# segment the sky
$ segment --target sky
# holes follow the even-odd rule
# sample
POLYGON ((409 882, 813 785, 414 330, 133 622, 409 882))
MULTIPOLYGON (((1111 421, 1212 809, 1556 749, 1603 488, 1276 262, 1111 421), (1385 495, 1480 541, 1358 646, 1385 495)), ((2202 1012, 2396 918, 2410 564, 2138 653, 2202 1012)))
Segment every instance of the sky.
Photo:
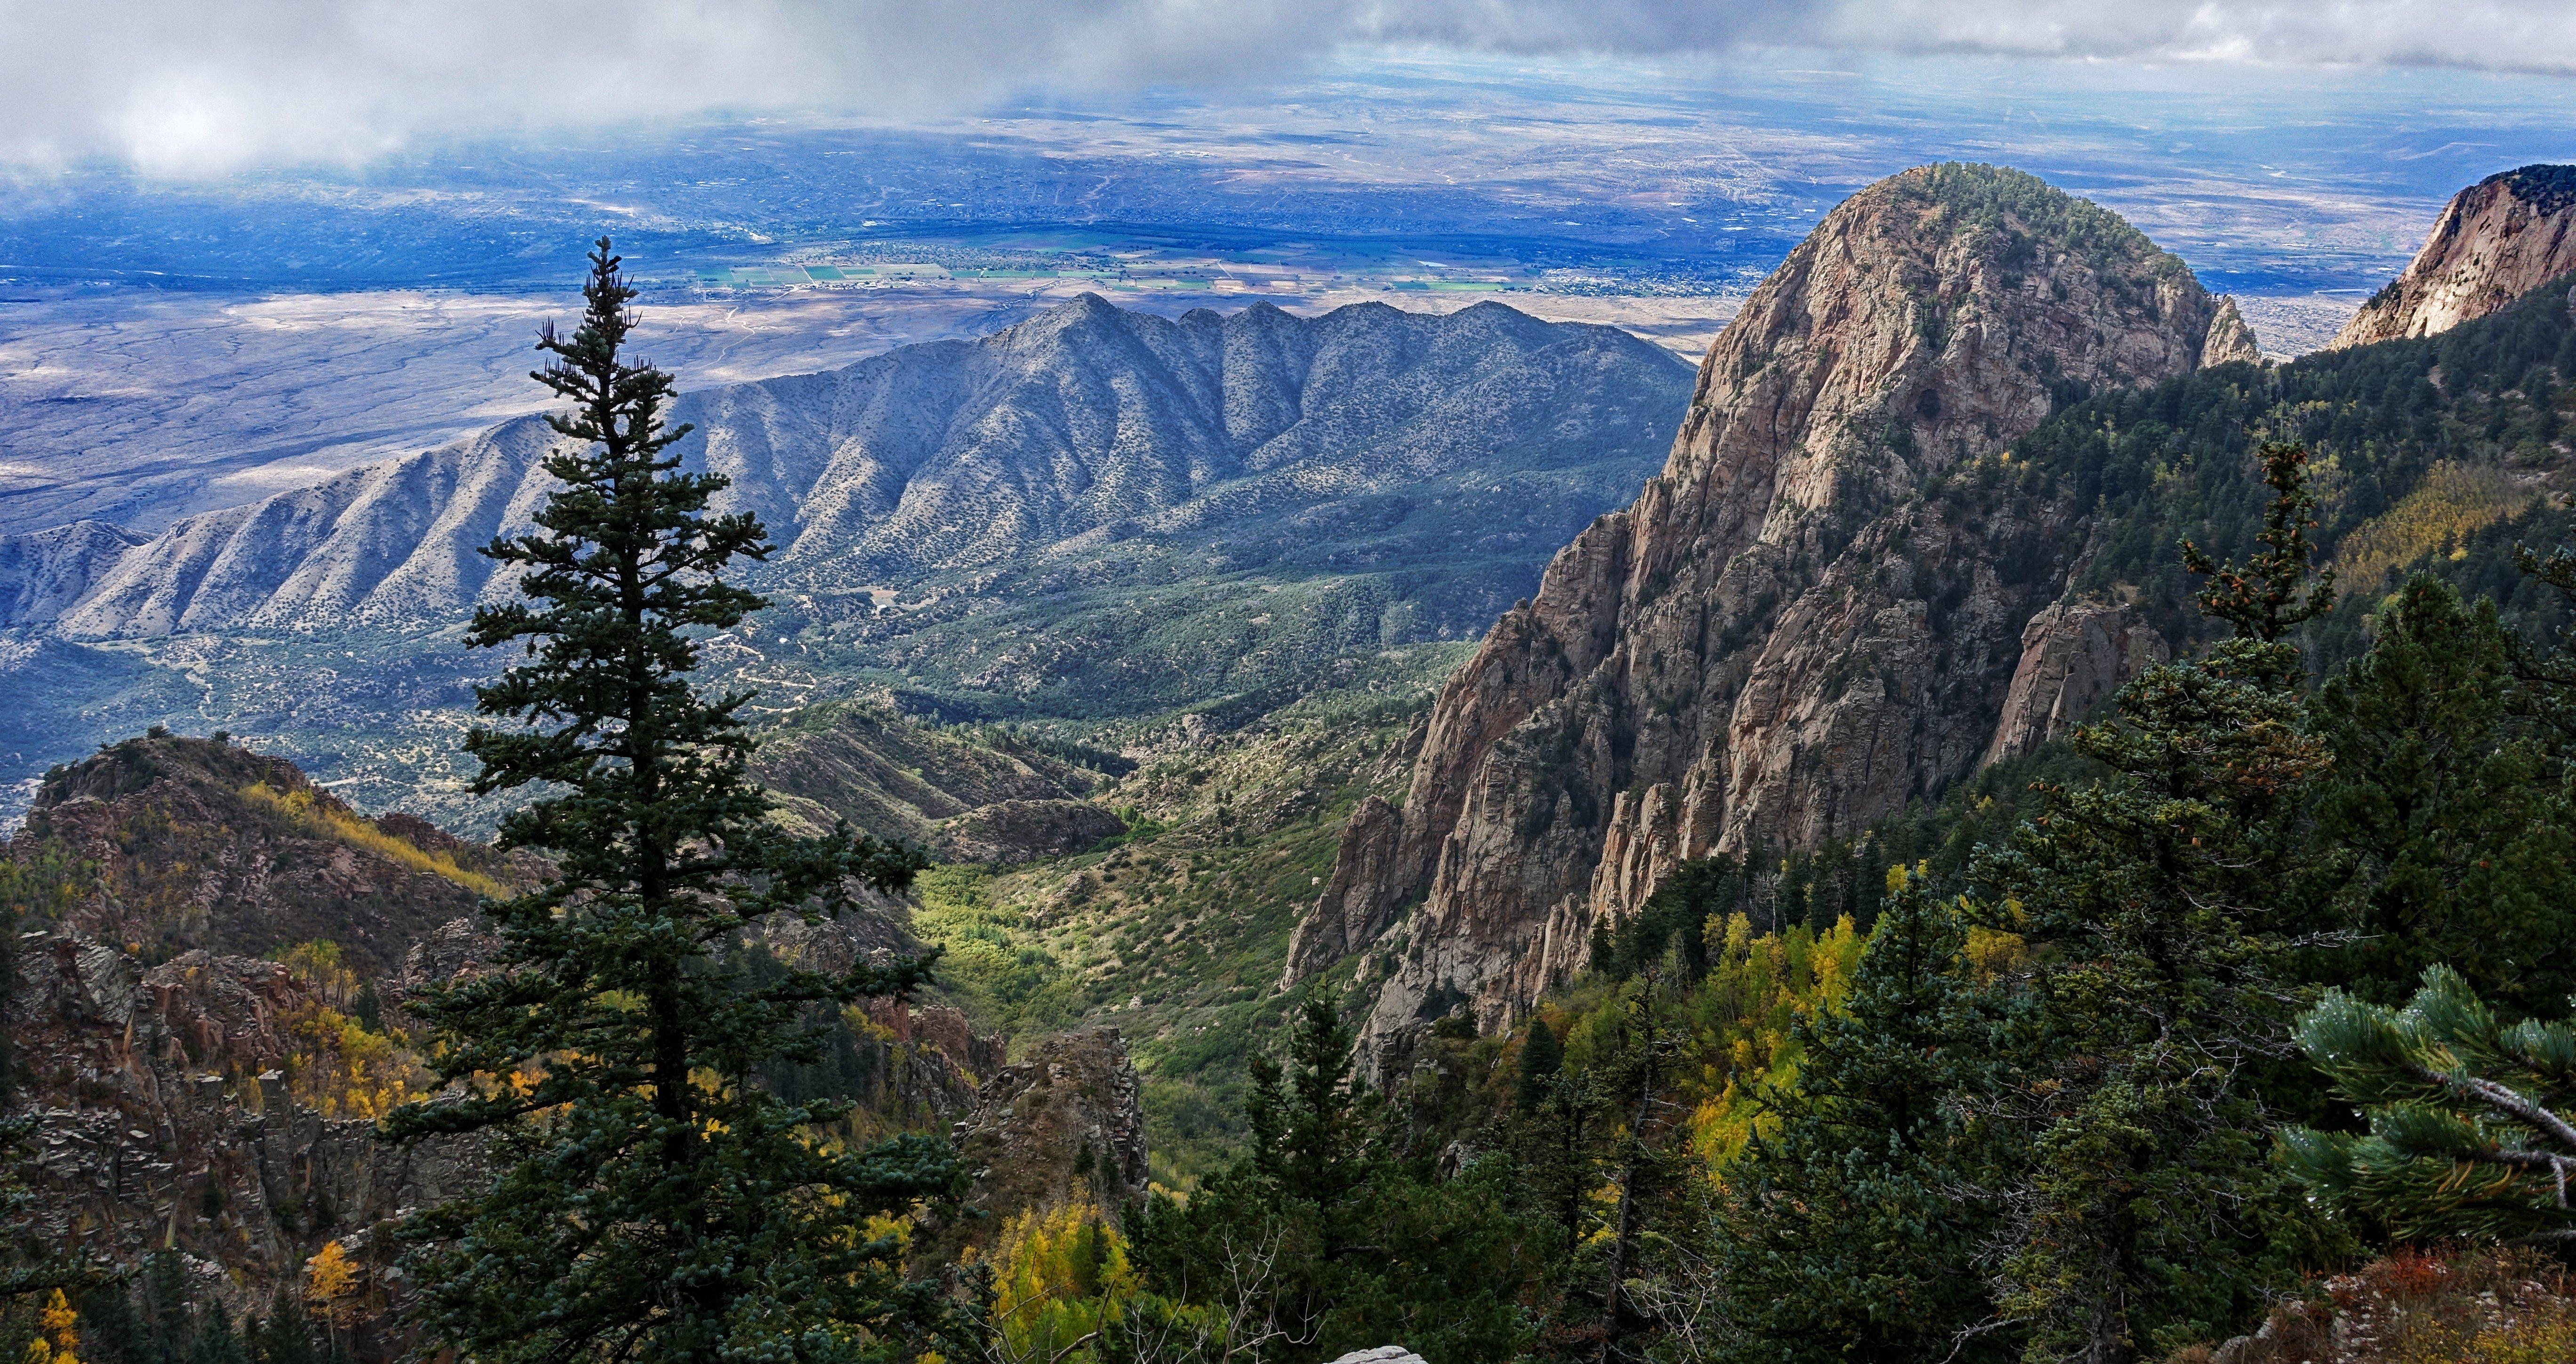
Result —
POLYGON ((1117 93, 1152 86, 1238 88, 1293 77, 1354 50, 1420 43, 1490 53, 1675 55, 1767 49, 2016 56, 2088 63, 2302 67, 2427 67, 2576 75, 2576 6, 2560 0, 1611 0, 633 0, 620 7, 552 0, 100 0, 0 0, 0 163, 20 179, 105 163, 167 178, 219 177, 248 167, 366 163, 431 139, 781 111, 828 111, 895 116, 949 115, 1035 94, 1117 93))

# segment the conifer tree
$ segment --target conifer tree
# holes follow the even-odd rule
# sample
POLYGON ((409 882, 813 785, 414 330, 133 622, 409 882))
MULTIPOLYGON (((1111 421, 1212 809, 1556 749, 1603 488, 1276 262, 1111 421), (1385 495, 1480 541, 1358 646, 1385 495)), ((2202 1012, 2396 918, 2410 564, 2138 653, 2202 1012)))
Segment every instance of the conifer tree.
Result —
POLYGON ((1890 868, 1888 898, 1840 1009, 1797 1025, 1803 1054, 1795 1089, 1771 1095, 1779 1125, 1755 1136, 1727 1178, 1716 1224, 1716 1266, 1725 1285, 1721 1355, 1729 1360, 1802 1361, 1915 1358, 1972 1361, 2005 1356, 2010 1344, 1999 1334, 1965 1334, 1995 1316, 1974 1257, 1996 1229, 1996 1200, 1980 1191, 1995 1167, 1991 1132, 1976 1116, 2000 1082, 1991 1048, 2000 1020, 1991 993, 1980 988, 1966 960, 1966 926, 1956 905, 1934 898, 1926 873, 1890 868))
POLYGON ((1210 1178, 1184 1205, 1159 1194, 1129 1217, 1133 1257, 1152 1296, 1196 1310, 1219 1309, 1268 1344, 1233 1357, 1322 1360, 1398 1338, 1433 1364, 1472 1364, 1517 1357, 1529 1338, 1528 1314, 1519 1302, 1539 1266, 1521 1250, 1530 1238, 1496 1162, 1442 1182, 1425 1159, 1400 1152, 1402 1119, 1356 1079, 1353 1033, 1329 995, 1315 994, 1295 1002, 1284 1060, 1255 1059, 1246 1115, 1253 1141, 1242 1162, 1210 1178))
POLYGON ((2023 935, 2033 946, 2032 1010, 1998 1050, 2018 1072, 1998 1111, 2021 1127, 2033 1159, 2006 1197, 2010 1245, 1997 1282, 2003 1312, 2021 1324, 2036 1355, 2117 1364, 2203 1338, 2246 1316, 2289 1275, 2303 1235, 2322 1234, 2258 1140, 2273 1118, 2254 1078, 2286 1055, 2291 957, 2303 922, 2281 893, 2296 877, 2307 793, 2329 763, 2325 746, 2302 723, 2300 653, 2286 636, 2332 604, 2330 584, 2306 581, 2313 499, 2305 487, 2304 451, 2275 443, 2261 451, 2273 498, 2258 552, 2243 566, 2216 564, 2186 544, 2188 564, 2212 578, 2201 605, 2237 630, 2204 659, 2149 669, 2120 692, 2113 720, 2079 730, 2073 747, 2113 773, 2094 786, 2044 788, 2040 813, 1973 873, 1988 892, 1976 910, 1991 928, 2023 935))
POLYGON ((2334 990, 2298 1023, 2298 1043, 2344 1098, 2365 1110, 2367 1135, 2294 1128, 2283 1133, 2292 1168, 2319 1195, 2404 1239, 2458 1236, 2545 1242, 2576 1242, 2576 1205, 2570 1205, 2569 1176, 2576 1173, 2576 1025, 2563 1019, 2503 1025, 2456 971, 2437 965, 2424 971, 2421 987, 2404 1009, 2391 1009, 2334 990))
POLYGON ((77 1299, 83 1347, 80 1356, 89 1364, 152 1364, 157 1359, 144 1324, 124 1283, 114 1280, 94 1284, 77 1299))
POLYGON ((851 886, 904 887, 921 860, 842 829, 811 839, 785 836, 747 772, 746 692, 703 698, 689 681, 704 634, 733 626, 763 602, 721 576, 732 564, 766 558, 766 533, 753 515, 711 510, 722 476, 683 472, 672 448, 689 430, 664 425, 672 379, 626 354, 634 292, 604 238, 592 254, 583 324, 567 339, 546 328, 538 345, 552 361, 534 377, 573 406, 548 420, 564 441, 543 464, 556 483, 529 534, 496 540, 483 552, 519 576, 522 600, 477 611, 467 638, 472 647, 525 646, 524 659, 477 693, 481 713, 516 723, 470 734, 483 795, 534 787, 540 796, 502 821, 501 846, 545 850, 554 873, 538 890, 486 908, 503 947, 492 971, 433 991, 414 1008, 433 1030, 435 1069, 464 1095, 401 1109, 385 1123, 389 1138, 481 1131, 502 1168, 485 1191, 419 1216, 405 1228, 418 1321, 431 1339, 478 1360, 878 1360, 968 1350, 967 1323, 936 1283, 907 1279, 892 1218, 957 1192, 963 1175, 944 1143, 911 1135, 854 1152, 825 1134, 846 1105, 780 1102, 749 1078, 765 1065, 816 1058, 815 1009, 902 991, 925 980, 926 964, 771 972, 754 984, 734 959, 754 921, 776 913, 818 920, 851 908, 851 886))
POLYGON ((1563 1048, 1544 1018, 1535 1018, 1527 1029, 1518 1058, 1515 1098, 1517 1108, 1525 1114, 1535 1112, 1549 1093, 1552 1083, 1561 1072, 1563 1065, 1563 1048))
POLYGON ((241 1334, 236 1330, 232 1318, 219 1301, 207 1304, 186 1356, 187 1364, 253 1364, 241 1334))
POLYGON ((2534 719, 2544 704, 2527 683, 2522 649, 2488 598, 2467 605, 2450 585, 2419 573, 2375 616, 2372 648, 2318 690, 2310 709, 2334 760, 2318 787, 2315 879, 2324 910, 2354 937, 2322 974, 2373 1004, 2399 1004, 2431 965, 2448 964, 2484 996, 2515 1013, 2557 1008, 2576 987, 2576 821, 2559 778, 2567 767, 2556 736, 2534 719))
POLYGON ((318 1364, 318 1355, 310 1328, 298 1303, 282 1283, 273 1298, 266 1315, 245 1331, 248 1352, 256 1364, 318 1364))

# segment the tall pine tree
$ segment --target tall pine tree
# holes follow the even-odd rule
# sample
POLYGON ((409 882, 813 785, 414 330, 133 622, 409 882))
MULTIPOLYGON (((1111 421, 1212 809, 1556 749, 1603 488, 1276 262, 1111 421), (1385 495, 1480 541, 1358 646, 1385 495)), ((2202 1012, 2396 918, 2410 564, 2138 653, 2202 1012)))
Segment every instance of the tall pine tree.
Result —
POLYGON ((2376 613, 2372 648, 2319 690, 2310 708, 2334 761, 2318 788, 2316 898, 2352 936, 2320 974, 2373 1003, 2394 1004, 2410 996, 2425 968, 2443 963, 2508 1012, 2555 1011, 2576 988, 2576 820, 2565 785, 2567 737, 2538 719, 2547 708, 2522 645, 2506 628, 2490 598, 2464 604, 2456 590, 2429 575, 2416 575, 2376 613))
POLYGON ((2331 583, 2306 579, 2312 518, 2303 449, 2274 443, 2260 452, 2273 496, 2258 550, 2244 566, 2216 564, 2185 543, 2186 564, 2210 578, 2201 609, 2237 630, 2202 660, 2151 668, 2121 691, 2113 720, 2079 730, 2074 747, 2113 772, 2094 786, 2045 789, 2040 813, 1973 873, 1990 893, 1977 909, 1990 927, 2023 935, 2033 948, 2028 1011, 1998 1050, 2017 1072, 1996 1111, 2019 1126, 2033 1160, 2007 1183, 2007 1247, 1997 1287, 2002 1310, 2027 1334, 2031 1357, 2119 1364, 2210 1336, 2256 1312, 2266 1293, 2290 1281, 2310 1214, 2264 1148, 2271 1115, 2258 1077, 2285 1070, 2298 917, 2281 892, 2297 878, 2307 793, 2329 764, 2326 748, 2302 723, 2300 653, 2288 637, 2331 604, 2331 583))
POLYGON ((815 1007, 903 991, 925 980, 925 964, 770 972, 755 984, 733 960, 755 920, 778 913, 818 920, 852 908, 852 886, 904 887, 920 859, 841 829, 813 839, 785 836, 747 772, 746 692, 703 698, 690 682, 704 634, 733 626, 764 603, 721 576, 736 561, 762 561, 770 547, 755 516, 710 510, 724 477, 683 472, 672 448, 689 430, 665 426, 671 377, 626 355, 634 291, 604 238, 592 255, 583 324, 567 339, 546 328, 538 345, 553 361, 535 377, 573 408, 548 420, 565 441, 543 464, 556 483, 530 534, 496 540, 483 552, 518 573, 523 600, 477 611, 467 642, 483 649, 523 644, 526 658, 477 694, 481 713, 517 723, 471 733, 479 794, 535 787, 540 796, 502 821, 501 845, 547 852, 554 875, 536 891, 486 908, 503 948, 491 972, 434 991, 415 1007, 434 1035, 435 1068, 464 1095, 401 1109, 384 1125, 389 1138, 483 1132, 501 1169, 483 1193, 419 1215, 405 1228, 418 1322, 432 1340, 491 1364, 519 1360, 878 1360, 970 1351, 969 1323, 938 1284, 906 1277, 894 1216, 956 1194, 963 1176, 944 1143, 909 1136, 853 1152, 825 1134, 846 1105, 780 1102, 749 1078, 763 1066, 816 1058, 815 1007))
POLYGON ((1797 1025, 1804 1053, 1794 1088, 1771 1096, 1777 1127, 1757 1133, 1724 1181, 1714 1259, 1727 1290, 1718 1303, 1720 1357, 1745 1361, 1842 1361, 1856 1359, 1957 1359, 1965 1364, 2008 1356, 2007 1338, 1973 1329, 1995 1315, 1975 1257, 1997 1228, 1996 1200, 1981 1190, 1993 1168, 1993 1126, 1977 1116, 1999 1082, 1991 1044, 2000 1022, 1993 993, 1981 989, 1966 958, 1966 926, 1956 905, 1934 897, 1926 873, 1893 868, 1888 897, 1847 995, 1836 1009, 1797 1025))

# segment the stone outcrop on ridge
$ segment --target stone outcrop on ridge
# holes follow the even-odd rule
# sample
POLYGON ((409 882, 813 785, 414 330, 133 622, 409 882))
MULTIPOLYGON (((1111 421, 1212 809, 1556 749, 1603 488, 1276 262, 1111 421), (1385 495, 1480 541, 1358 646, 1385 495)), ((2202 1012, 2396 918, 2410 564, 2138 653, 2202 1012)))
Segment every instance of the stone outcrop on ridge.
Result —
MULTIPOLYGON (((1535 598, 1506 614, 1440 696, 1402 808, 1371 802, 1354 814, 1323 897, 1297 932, 1286 977, 1292 982, 1365 945, 1397 951, 1399 965, 1376 989, 1366 1035, 1382 1059, 1435 1018, 1464 1008, 1491 1029, 1580 966, 1595 921, 1632 912, 1680 860, 1752 844, 1803 845, 1850 833, 1967 773, 1988 753, 2026 652, 2026 625, 2066 591, 2081 510, 2014 493, 2005 448, 2081 388, 2152 383, 2197 369, 2213 341, 2235 348, 2220 307, 2181 263, 2114 215, 2013 171, 1953 165, 1914 169, 1869 187, 1835 210, 1757 291, 1710 349, 1666 468, 1628 509, 1599 518, 1554 559, 1535 598)), ((2046 630, 2027 690, 2044 717, 2101 679, 2051 651, 2046 630)))
POLYGON ((2537 164, 2492 176, 2456 194, 2438 218, 2425 245, 2401 275, 2366 303, 2329 344, 2340 349, 2389 339, 2435 335, 2466 321, 2493 313, 2548 280, 2576 268, 2576 166, 2537 164))

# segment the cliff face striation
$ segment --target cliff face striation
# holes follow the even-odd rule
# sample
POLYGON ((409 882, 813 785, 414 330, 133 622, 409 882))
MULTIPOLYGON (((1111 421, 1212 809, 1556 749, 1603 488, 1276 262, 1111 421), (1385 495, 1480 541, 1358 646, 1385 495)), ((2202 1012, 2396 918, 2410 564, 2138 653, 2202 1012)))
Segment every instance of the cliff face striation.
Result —
POLYGON ((2467 320, 2487 316, 2541 284, 2576 267, 2576 166, 2536 164, 2490 177, 2455 195, 2437 220, 2429 239, 2401 276, 2368 301, 2331 342, 2336 349, 2392 339, 2436 335, 2467 320))
POLYGON ((1835 210, 1754 295, 1709 351, 1667 465, 1630 508, 1599 518, 1551 562, 1536 597, 1506 614, 1440 696, 1403 807, 1367 802, 1353 816, 1323 895, 1291 944, 1290 983, 1372 943, 1400 962, 1380 981, 1367 1033, 1382 1055, 1437 1017, 1468 1007, 1490 1029, 1581 964, 1594 922, 1633 911, 1682 858, 1844 836, 1967 773, 2000 742, 1996 725, 2028 659, 2024 730, 2045 733, 2073 690, 2114 686, 2156 647, 2119 643, 2098 669, 2084 620, 2027 628, 2065 592, 2081 509, 2016 501, 1974 477, 2064 398, 2091 387, 2145 384, 2195 370, 2213 345, 2240 359, 2242 328, 2181 264, 2116 216, 2013 171, 1945 164, 1874 184, 1835 210))

